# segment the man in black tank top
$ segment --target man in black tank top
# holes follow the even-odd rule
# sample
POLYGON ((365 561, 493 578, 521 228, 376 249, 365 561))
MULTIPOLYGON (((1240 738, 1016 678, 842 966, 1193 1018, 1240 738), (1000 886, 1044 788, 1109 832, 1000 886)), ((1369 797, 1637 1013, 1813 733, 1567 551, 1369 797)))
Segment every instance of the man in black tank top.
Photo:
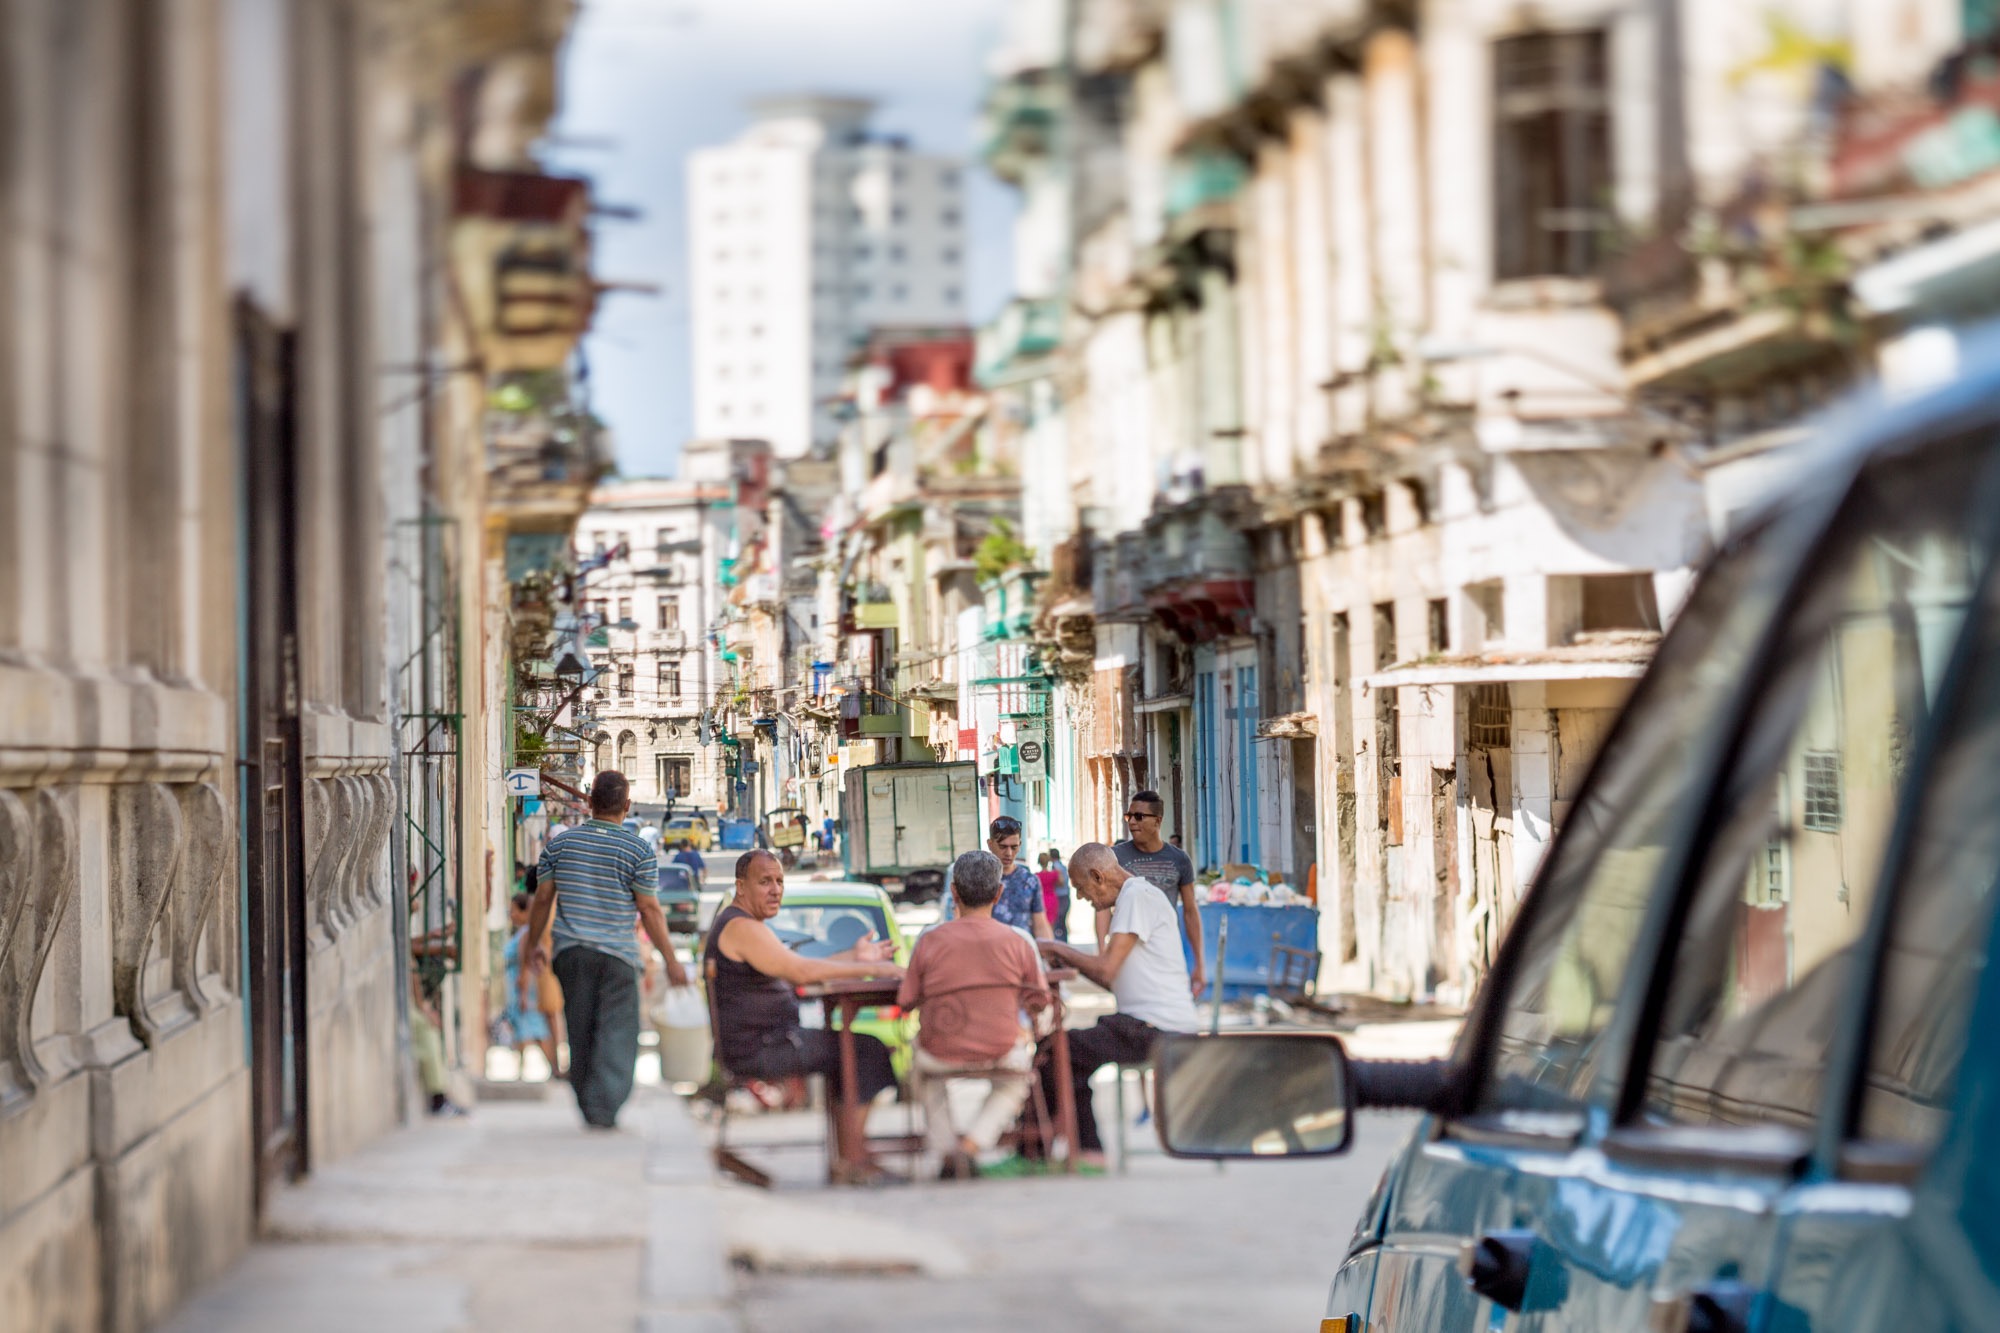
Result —
MULTIPOLYGON (((703 950, 704 973, 711 976, 720 1063, 735 1076, 773 1079, 815 1073, 832 1078, 840 1073, 838 1034, 801 1027, 795 986, 843 978, 901 978, 902 968, 894 962, 892 942, 865 939, 844 953, 826 958, 806 958, 784 945, 766 923, 781 910, 785 876, 778 858, 766 850, 745 852, 736 862, 734 898, 715 917, 703 950)), ((864 1182, 883 1176, 866 1147, 865 1121, 868 1104, 896 1081, 887 1047, 871 1035, 854 1036, 859 1107, 842 1117, 839 1177, 864 1182)))

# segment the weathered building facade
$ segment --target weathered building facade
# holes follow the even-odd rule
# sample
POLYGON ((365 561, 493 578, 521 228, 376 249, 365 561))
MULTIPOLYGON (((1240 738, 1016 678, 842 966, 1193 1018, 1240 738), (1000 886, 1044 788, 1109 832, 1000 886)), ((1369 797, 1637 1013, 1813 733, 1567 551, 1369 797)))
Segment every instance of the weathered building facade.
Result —
MULTIPOLYGON (((0 11, 8 110, 0 119, 5 228, 0 556, 0 1323, 19 1328, 138 1329, 156 1321, 245 1248, 269 1190, 372 1139, 402 1116, 410 1074, 400 1035, 422 922, 404 914, 413 790, 405 762, 407 677, 444 594, 483 632, 503 530, 487 531, 486 381, 460 370, 494 327, 445 299, 461 172, 479 164, 516 172, 548 113, 564 6, 385 5, 352 0, 205 3, 167 7, 15 3, 0 11)), ((434 793, 455 927, 485 854, 489 800, 456 781, 434 793)), ((471 670, 447 708, 460 730, 452 763, 482 771, 486 709, 471 670)), ((437 937, 455 972, 475 934, 437 937)), ((489 270, 464 294, 476 309, 496 279, 489 270)))
POLYGON ((1016 301, 982 333, 981 373, 1023 455, 1021 515, 1041 571, 1036 664, 1054 683, 1051 750, 1073 769, 1071 836, 1118 837, 1125 796, 1151 786, 1199 867, 1257 864, 1317 893, 1328 983, 1409 995, 1468 995, 1611 721, 1720 527, 1773 475, 1763 453, 1798 436, 1803 415, 1884 365, 1916 381, 1950 360, 1946 336, 1992 305, 1979 214, 1992 154, 1967 145, 1965 113, 1987 105, 1971 19, 1918 4, 1890 42, 1876 5, 1780 6, 1816 43, 1790 45, 1711 6, 1092 0, 1075 6, 1019 5, 986 102, 987 160, 1021 191, 1016 301))

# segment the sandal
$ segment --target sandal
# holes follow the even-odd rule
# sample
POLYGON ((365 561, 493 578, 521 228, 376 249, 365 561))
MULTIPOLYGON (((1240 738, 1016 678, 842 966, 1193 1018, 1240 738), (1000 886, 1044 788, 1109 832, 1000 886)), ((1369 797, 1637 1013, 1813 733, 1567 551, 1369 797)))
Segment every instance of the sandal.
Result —
POLYGON ((845 1163, 836 1163, 830 1174, 832 1182, 837 1185, 867 1188, 879 1188, 907 1183, 903 1177, 896 1175, 877 1165, 861 1166, 845 1163))

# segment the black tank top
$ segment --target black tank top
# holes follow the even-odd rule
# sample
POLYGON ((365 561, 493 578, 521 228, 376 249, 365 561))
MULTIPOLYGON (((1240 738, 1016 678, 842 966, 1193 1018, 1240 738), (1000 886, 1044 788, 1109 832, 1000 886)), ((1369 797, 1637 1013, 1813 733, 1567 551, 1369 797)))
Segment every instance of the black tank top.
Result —
POLYGON ((720 934, 732 920, 754 917, 731 903, 723 908, 714 919, 704 947, 704 972, 710 963, 714 965, 713 992, 719 1048, 717 1054, 724 1066, 750 1058, 769 1037, 799 1026, 799 1002, 791 983, 762 973, 746 962, 730 959, 719 947, 720 934))

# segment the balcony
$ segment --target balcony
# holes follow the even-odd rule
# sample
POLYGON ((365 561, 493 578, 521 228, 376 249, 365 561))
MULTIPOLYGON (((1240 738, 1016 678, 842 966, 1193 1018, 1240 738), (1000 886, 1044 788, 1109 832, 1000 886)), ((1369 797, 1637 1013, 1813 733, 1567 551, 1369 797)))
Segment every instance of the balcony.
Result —
POLYGON ((688 646, 688 635, 686 630, 679 628, 666 629, 645 629, 637 632, 637 648, 642 651, 655 652, 684 652, 688 646))
POLYGON ((1032 161, 1049 156, 1062 111, 1063 89, 1055 72, 1047 69, 1026 69, 994 82, 989 88, 981 106, 981 153, 996 176, 1019 185, 1032 161))
POLYGON ((462 165, 455 180, 452 255, 465 318, 478 345, 481 361, 491 373, 559 369, 565 362, 590 323, 597 293, 590 270, 589 185, 584 179, 529 172, 490 171, 462 165))
POLYGON ((1053 352, 1059 344, 1062 331, 1063 312, 1061 304, 1054 300, 1015 299, 977 334, 974 375, 980 383, 988 385, 1006 380, 1018 367, 1053 352))
POLYGON ((855 630, 868 630, 897 629, 901 623, 896 604, 885 598, 881 600, 855 601, 853 609, 853 622, 855 630))
POLYGON ((1254 602, 1254 568, 1241 507, 1248 499, 1236 487, 1205 494, 1183 505, 1157 512, 1147 521, 1137 583, 1152 615, 1184 642, 1196 643, 1249 632, 1254 602))

